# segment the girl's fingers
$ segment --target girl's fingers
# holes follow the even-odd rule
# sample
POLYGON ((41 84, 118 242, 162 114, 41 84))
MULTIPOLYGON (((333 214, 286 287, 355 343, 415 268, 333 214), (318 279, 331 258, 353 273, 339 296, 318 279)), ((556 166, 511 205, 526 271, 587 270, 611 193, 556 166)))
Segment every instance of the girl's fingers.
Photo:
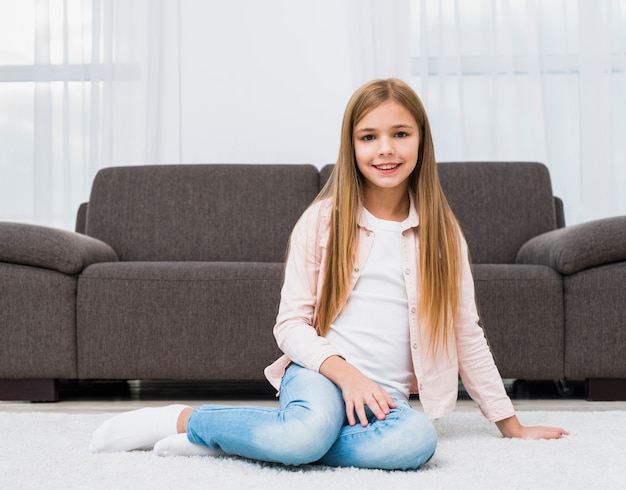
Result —
POLYGON ((395 409, 395 404, 393 404, 393 400, 387 400, 387 397, 380 395, 378 399, 374 394, 371 399, 368 403, 368 406, 372 412, 378 420, 385 420, 386 415, 390 413, 390 401, 395 409))
POLYGON ((346 402, 346 415, 347 421, 350 426, 354 426, 356 424, 355 415, 355 409, 354 404, 346 402))
POLYGON ((360 424, 364 427, 365 427, 369 424, 369 420, 367 418, 365 411, 365 407, 364 405, 357 408, 357 414, 360 424))

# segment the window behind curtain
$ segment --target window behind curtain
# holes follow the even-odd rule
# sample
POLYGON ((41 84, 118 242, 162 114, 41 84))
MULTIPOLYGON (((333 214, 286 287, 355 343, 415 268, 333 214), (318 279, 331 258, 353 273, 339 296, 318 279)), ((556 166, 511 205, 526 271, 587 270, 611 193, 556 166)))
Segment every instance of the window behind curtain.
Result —
POLYGON ((21 0, 0 2, 0 154, 0 219, 35 223, 72 229, 74 214, 79 204, 87 199, 92 178, 97 170, 111 162, 117 152, 125 152, 130 140, 139 141, 140 151, 126 152, 130 155, 140 154, 144 149, 146 95, 144 69, 145 48, 149 38, 145 26, 150 17, 145 2, 117 2, 109 0, 21 0), (135 118, 140 120, 141 130, 136 130, 135 118))

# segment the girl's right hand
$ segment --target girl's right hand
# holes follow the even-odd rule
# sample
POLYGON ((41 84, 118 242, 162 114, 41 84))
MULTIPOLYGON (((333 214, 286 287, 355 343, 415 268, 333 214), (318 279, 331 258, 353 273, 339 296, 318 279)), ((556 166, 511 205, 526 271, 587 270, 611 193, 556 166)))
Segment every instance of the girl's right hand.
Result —
POLYGON ((346 408, 346 415, 349 425, 355 426, 357 419, 364 428, 369 423, 365 411, 366 405, 378 420, 384 420, 386 416, 396 405, 385 389, 364 375, 357 369, 339 356, 331 356, 324 361, 320 367, 320 372, 332 381, 341 389, 346 408))

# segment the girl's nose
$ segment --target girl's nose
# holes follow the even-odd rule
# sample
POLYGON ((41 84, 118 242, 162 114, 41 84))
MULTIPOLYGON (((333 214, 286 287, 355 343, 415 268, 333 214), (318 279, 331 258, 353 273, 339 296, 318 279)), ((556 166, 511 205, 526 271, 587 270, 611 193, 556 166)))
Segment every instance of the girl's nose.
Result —
POLYGON ((389 155, 393 154, 394 150, 393 145, 389 138, 380 138, 379 141, 378 139, 379 143, 378 153, 380 156, 389 155))

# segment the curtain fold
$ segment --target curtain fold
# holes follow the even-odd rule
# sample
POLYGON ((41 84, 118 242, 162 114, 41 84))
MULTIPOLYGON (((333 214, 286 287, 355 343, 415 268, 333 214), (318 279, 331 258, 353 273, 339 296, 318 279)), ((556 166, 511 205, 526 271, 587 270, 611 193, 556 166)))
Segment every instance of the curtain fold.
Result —
MULTIPOLYGON (((178 91, 163 97, 162 81, 169 79, 161 74, 162 26, 167 20, 169 49, 178 52, 178 0, 140 0, 129 2, 118 0, 34 0, 31 9, 25 6, 15 14, 31 21, 30 30, 12 33, 17 64, 9 67, 16 74, 17 82, 3 84, 0 89, 8 93, 13 86, 24 109, 14 112, 25 124, 8 121, 1 126, 9 147, 29 139, 32 143, 32 158, 0 163, 12 167, 9 175, 21 191, 11 190, 0 195, 2 218, 70 229, 74 227, 74 215, 80 203, 86 201, 93 177, 100 168, 111 165, 131 165, 158 162, 165 157, 157 151, 162 145, 161 108, 163 104, 177 104, 178 91), (22 42, 32 36, 32 44, 22 42), (26 167, 20 174, 18 166, 26 167), (32 114, 26 113, 30 105, 32 114)), ((177 130, 173 145, 177 145, 177 130)))
MULTIPOLYGON (((34 219, 39 222, 47 222, 50 217, 50 204, 53 194, 53 188, 50 184, 53 180, 54 171, 53 162, 50 157, 53 151, 53 143, 51 131, 52 125, 52 90, 51 83, 47 82, 37 81, 34 88, 34 123, 33 146, 34 154, 33 158, 34 188, 33 204, 34 210, 34 219)), ((35 35, 34 58, 35 66, 50 66, 51 62, 49 45, 51 41, 49 1, 44 0, 37 0, 35 7, 35 35)))

